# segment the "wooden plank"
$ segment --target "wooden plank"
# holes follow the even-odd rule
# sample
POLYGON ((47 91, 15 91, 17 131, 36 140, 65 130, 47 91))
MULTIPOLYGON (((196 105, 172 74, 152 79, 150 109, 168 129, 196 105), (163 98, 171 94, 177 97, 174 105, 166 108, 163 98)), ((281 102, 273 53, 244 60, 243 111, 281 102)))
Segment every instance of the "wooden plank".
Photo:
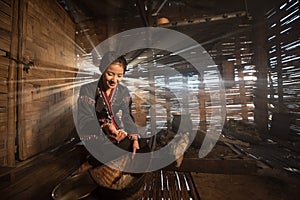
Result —
POLYGON ((190 196, 191 196, 193 200, 200 200, 200 196, 195 186, 195 184, 193 180, 193 178, 191 174, 192 173, 185 173, 186 179, 190 189, 190 196))
POLYGON ((6 107, 7 107, 8 103, 7 105, 8 102, 8 99, 7 94, 3 93, 0 93, 0 105, 6 107))
POLYGON ((167 184, 167 178, 166 180, 165 172, 163 171, 161 171, 162 183, 163 184, 159 186, 163 186, 161 187, 162 193, 162 198, 164 199, 168 199, 168 195, 167 184))
MULTIPOLYGON (((0 122, 0 133, 3 133, 7 132, 7 126, 6 128, 5 123, 4 126, 2 122, 2 125, 0 122)), ((6 137, 5 134, 0 134, 0 138, 2 138, 2 139, 6 137)))
POLYGON ((181 195, 180 184, 178 181, 177 176, 177 171, 176 174, 173 170, 172 172, 170 172, 173 176, 171 178, 172 191, 174 195, 174 197, 173 195, 174 199, 180 199, 181 195))
POLYGON ((174 172, 168 171, 164 171, 164 175, 165 173, 168 180, 168 185, 169 195, 170 199, 175 199, 173 200, 179 199, 176 196, 176 190, 175 185, 174 172))
POLYGON ((2 1, 6 4, 10 6, 12 5, 12 0, 0 0, 2 1))
POLYGON ((11 16, 9 16, 2 12, 0 12, 0 28, 1 28, 10 32, 11 32, 12 24, 11 20, 11 16))
POLYGON ((4 57, 0 56, 0 66, 4 66, 8 67, 9 65, 9 59, 6 57, 4 57))
POLYGON ((79 167, 80 162, 85 156, 81 148, 81 147, 74 146, 74 142, 70 145, 66 144, 62 147, 54 151, 49 151, 23 162, 16 167, 9 170, 9 173, 15 176, 15 180, 10 180, 10 182, 4 181, 3 184, 6 184, 7 187, 0 188, 0 193, 3 194, 2 199, 51 199, 51 193, 55 186, 61 182, 79 167))
POLYGON ((2 51, 10 52, 11 35, 11 33, 10 32, 0 28, 0 47, 2 51))
POLYGON ((162 187, 161 172, 162 171, 158 171, 155 175, 156 175, 155 177, 156 181, 157 179, 158 181, 156 185, 157 188, 156 189, 158 196, 157 194, 158 199, 162 199, 163 197, 163 193, 161 185, 162 187))
MULTIPOLYGON (((4 86, 4 85, 7 86, 8 82, 7 84, 7 80, 8 72, 7 71, 3 71, 1 74, 1 70, 0 73, 0 84, 4 86)), ((0 70, 2 69, 3 69, 0 65, 0 70)), ((0 91, 1 93, 1 89, 0 91)))
POLYGON ((0 77, 0 83, 4 84, 3 85, 7 84, 7 78, 5 77, 6 78, 0 77))
POLYGON ((7 113, 0 113, 0 123, 7 123, 7 113))
POLYGON ((0 84, 0 93, 4 93, 7 94, 8 92, 8 90, 7 85, 4 84, 0 84))
POLYGON ((9 16, 12 16, 12 10, 10 4, 6 3, 5 2, 1 0, 0 3, 0 10, 4 13, 9 16))
POLYGON ((7 111, 7 107, 0 107, 0 113, 6 113, 7 111))
POLYGON ((148 175, 146 180, 145 182, 144 191, 143 198, 146 199, 150 199, 150 198, 152 195, 152 193, 154 189, 154 184, 155 180, 154 177, 154 173, 152 173, 148 175))
POLYGON ((185 181, 185 177, 183 176, 185 176, 183 172, 178 172, 179 181, 181 186, 181 197, 184 199, 190 199, 190 195, 189 195, 187 186, 185 181))
POLYGON ((7 165, 7 147, 6 149, 7 144, 7 140, 1 140, 0 138, 0 165, 3 166, 7 165))
POLYGON ((6 143, 8 143, 4 140, 0 140, 0 157, 6 157, 7 156, 7 152, 6 147, 7 146, 6 143))
POLYGON ((160 177, 160 173, 158 172, 154 173, 152 175, 153 178, 151 179, 153 179, 152 182, 152 190, 149 194, 150 199, 152 196, 153 198, 154 199, 159 199, 160 193, 161 193, 160 186, 160 178, 158 179, 156 178, 160 177))

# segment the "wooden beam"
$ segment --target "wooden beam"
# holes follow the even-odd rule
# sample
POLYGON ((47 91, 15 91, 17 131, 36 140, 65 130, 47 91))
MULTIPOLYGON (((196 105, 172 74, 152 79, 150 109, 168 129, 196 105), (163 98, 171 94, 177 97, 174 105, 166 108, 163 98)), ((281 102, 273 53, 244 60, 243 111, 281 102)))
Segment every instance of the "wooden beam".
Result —
POLYGON ((248 13, 244 11, 238 11, 234 12, 231 12, 217 15, 209 16, 198 18, 187 20, 172 22, 167 24, 159 25, 162 27, 175 27, 191 25, 193 24, 208 23, 216 21, 220 21, 232 19, 237 18, 244 17, 248 15, 248 13))
POLYGON ((254 113, 254 117, 255 123, 261 136, 268 134, 268 101, 267 97, 268 89, 268 81, 267 83, 268 69, 266 43, 266 30, 265 23, 264 14, 263 10, 258 9, 256 13, 255 11, 254 20, 253 32, 254 44, 254 63, 256 67, 257 73, 257 77, 256 88, 254 92, 255 94, 254 104, 255 106, 254 113))
POLYGON ((137 0, 137 4, 138 10, 141 16, 143 23, 145 27, 149 26, 149 18, 146 16, 148 15, 146 11, 145 10, 145 5, 142 0, 137 0))

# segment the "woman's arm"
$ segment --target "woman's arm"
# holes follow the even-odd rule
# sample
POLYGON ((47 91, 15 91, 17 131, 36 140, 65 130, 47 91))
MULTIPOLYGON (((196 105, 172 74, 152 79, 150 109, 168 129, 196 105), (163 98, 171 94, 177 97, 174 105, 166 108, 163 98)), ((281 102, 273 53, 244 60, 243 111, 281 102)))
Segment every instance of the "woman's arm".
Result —
POLYGON ((124 90, 122 103, 121 107, 122 113, 122 123, 123 121, 125 131, 128 132, 128 136, 131 141, 132 141, 132 145, 133 155, 135 154, 138 149, 140 149, 139 140, 139 136, 137 128, 132 115, 131 113, 131 109, 132 101, 129 91, 126 87, 124 90))
POLYGON ((134 119, 131 113, 132 109, 131 107, 132 103, 132 100, 128 89, 125 87, 123 92, 122 93, 122 102, 121 106, 122 114, 122 121, 124 126, 124 130, 129 134, 135 133, 136 134, 138 133, 136 125, 134 121, 134 119))
POLYGON ((79 132, 80 136, 84 136, 88 137, 94 135, 98 135, 101 131, 101 129, 96 116, 95 107, 95 99, 96 84, 91 84, 83 85, 80 90, 80 92, 78 100, 78 105, 77 126, 77 131, 79 132))

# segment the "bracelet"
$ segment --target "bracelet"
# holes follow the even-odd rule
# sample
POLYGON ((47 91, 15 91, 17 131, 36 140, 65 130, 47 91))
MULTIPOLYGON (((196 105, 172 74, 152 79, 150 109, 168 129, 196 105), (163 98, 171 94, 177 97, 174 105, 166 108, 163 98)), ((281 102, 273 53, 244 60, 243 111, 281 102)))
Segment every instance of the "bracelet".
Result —
POLYGON ((109 126, 111 124, 108 122, 106 122, 102 124, 101 127, 102 128, 106 126, 109 126))

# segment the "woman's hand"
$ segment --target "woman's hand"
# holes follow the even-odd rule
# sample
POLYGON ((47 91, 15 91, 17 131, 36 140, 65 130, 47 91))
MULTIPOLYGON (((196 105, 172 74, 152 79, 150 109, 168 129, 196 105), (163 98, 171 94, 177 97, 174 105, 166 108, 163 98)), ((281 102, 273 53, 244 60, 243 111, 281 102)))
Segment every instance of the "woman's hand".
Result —
POLYGON ((133 157, 135 155, 137 150, 140 149, 138 140, 133 140, 133 157))
POLYGON ((103 125, 102 124, 102 128, 103 130, 109 138, 118 142, 119 143, 121 141, 126 138, 127 134, 125 131, 121 130, 117 130, 115 126, 111 123, 107 123, 103 125))
POLYGON ((127 133, 126 132, 122 130, 118 130, 118 132, 115 137, 115 138, 117 141, 118 142, 119 142, 126 138, 127 137, 127 133))
POLYGON ((140 149, 138 138, 139 138, 138 134, 130 134, 129 137, 132 141, 133 153, 132 157, 134 157, 136 153, 137 150, 140 149))

